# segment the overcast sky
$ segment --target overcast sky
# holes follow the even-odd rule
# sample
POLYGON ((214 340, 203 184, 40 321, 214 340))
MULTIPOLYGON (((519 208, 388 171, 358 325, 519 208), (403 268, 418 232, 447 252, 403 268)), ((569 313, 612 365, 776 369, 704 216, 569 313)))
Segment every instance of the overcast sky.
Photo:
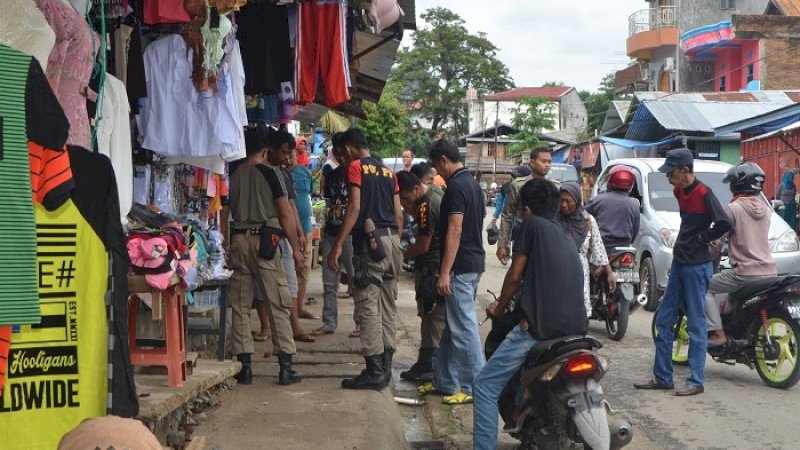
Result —
MULTIPOLYGON (((471 32, 484 31, 492 43, 499 48, 499 59, 507 66, 516 86, 538 86, 547 81, 562 81, 581 90, 596 90, 602 77, 607 73, 626 67, 625 45, 628 34, 628 16, 638 10, 646 9, 647 3, 641 0, 580 0, 574 1, 544 0, 416 0, 417 18, 427 9, 438 6, 448 8, 461 16, 471 32)), ((403 44, 408 44, 412 40, 408 34, 403 44)))

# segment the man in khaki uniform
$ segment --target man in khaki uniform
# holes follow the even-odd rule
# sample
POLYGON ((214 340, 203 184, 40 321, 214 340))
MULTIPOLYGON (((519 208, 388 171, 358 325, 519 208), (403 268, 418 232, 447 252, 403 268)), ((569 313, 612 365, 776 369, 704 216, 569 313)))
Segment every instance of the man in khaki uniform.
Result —
POLYGON ((351 231, 354 251, 354 300, 358 303, 360 332, 366 368, 358 377, 343 380, 342 387, 348 389, 384 389, 391 379, 392 356, 395 350, 397 282, 402 264, 402 253, 399 237, 403 222, 397 180, 394 173, 383 165, 381 159, 371 156, 366 139, 359 129, 351 128, 342 135, 341 142, 354 158, 348 167, 347 182, 349 186, 348 205, 342 225, 327 261, 330 268, 337 272, 344 243, 351 231))
POLYGON ((406 371, 400 373, 401 379, 415 381, 432 381, 433 362, 445 327, 445 306, 442 299, 435 290, 435 282, 441 266, 441 248, 439 236, 440 216, 440 207, 444 192, 434 184, 426 184, 412 172, 397 172, 402 207, 413 216, 419 227, 415 244, 404 252, 405 259, 415 259, 415 286, 418 314, 421 319, 421 344, 417 361, 406 371))
MULTIPOLYGON (((545 178, 549 172, 552 164, 552 154, 548 147, 539 147, 530 152, 529 165, 532 172, 529 176, 513 179, 506 194, 501 220, 498 237, 496 254, 500 262, 505 265, 509 261, 511 241, 515 238, 514 230, 524 221, 523 213, 524 209, 520 201, 520 194, 522 187, 533 178, 545 178)), ((560 182, 553 180, 557 190, 560 186, 560 182)))
MULTIPOLYGON (((283 385, 301 381, 301 375, 292 369, 292 356, 296 351, 290 323, 291 297, 288 290, 288 282, 281 264, 281 252, 277 242, 285 234, 293 248, 299 248, 297 233, 283 233, 283 230, 296 230, 296 224, 293 210, 289 205, 286 186, 278 168, 265 164, 268 144, 266 137, 254 130, 245 134, 247 157, 230 177, 230 207, 232 218, 229 254, 229 266, 234 272, 229 285, 228 296, 232 309, 232 347, 243 367, 236 377, 241 384, 252 384, 251 354, 255 352, 250 327, 251 307, 255 286, 265 293, 270 315, 273 343, 279 356, 279 382, 283 385)), ((302 268, 305 262, 301 252, 296 250, 294 260, 297 268, 302 268)))

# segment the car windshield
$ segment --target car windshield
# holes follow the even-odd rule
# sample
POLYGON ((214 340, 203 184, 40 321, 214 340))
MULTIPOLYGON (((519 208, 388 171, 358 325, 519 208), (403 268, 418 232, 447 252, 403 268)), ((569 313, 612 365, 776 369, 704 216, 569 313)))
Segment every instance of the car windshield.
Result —
MULTIPOLYGON (((668 181, 665 175, 657 172, 653 172, 648 175, 649 193, 649 199, 653 209, 657 211, 672 212, 679 212, 677 200, 673 194, 673 187, 668 181)), ((697 178, 711 189, 722 205, 728 204, 732 197, 728 185, 722 182, 726 173, 717 173, 699 172, 695 174, 697 178)))
POLYGON ((574 166, 566 165, 562 166, 552 166, 551 169, 546 178, 551 180, 555 180, 559 182, 572 181, 578 181, 579 179, 577 172, 574 166))

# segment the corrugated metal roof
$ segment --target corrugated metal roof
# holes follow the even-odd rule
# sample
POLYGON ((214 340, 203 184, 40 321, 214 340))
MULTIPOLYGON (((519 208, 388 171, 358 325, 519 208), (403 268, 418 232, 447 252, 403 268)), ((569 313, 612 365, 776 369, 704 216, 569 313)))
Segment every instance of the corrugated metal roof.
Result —
POLYGON ((553 101, 557 101, 565 94, 575 88, 566 86, 558 86, 556 87, 521 87, 489 95, 484 98, 487 101, 516 101, 524 97, 543 97, 553 101))
POLYGON ((685 103, 662 101, 644 103, 642 106, 648 109, 655 119, 667 130, 684 131, 713 132, 715 128, 726 124, 772 111, 787 105, 783 103, 739 102, 685 103))

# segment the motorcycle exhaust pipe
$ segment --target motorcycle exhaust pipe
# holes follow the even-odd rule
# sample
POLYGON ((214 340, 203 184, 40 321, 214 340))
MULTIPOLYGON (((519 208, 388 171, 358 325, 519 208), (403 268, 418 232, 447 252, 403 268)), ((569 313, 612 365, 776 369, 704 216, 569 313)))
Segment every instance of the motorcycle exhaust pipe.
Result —
POLYGON ((627 420, 619 419, 609 424, 610 438, 610 450, 617 450, 626 446, 632 442, 633 436, 633 432, 631 424, 627 420))

